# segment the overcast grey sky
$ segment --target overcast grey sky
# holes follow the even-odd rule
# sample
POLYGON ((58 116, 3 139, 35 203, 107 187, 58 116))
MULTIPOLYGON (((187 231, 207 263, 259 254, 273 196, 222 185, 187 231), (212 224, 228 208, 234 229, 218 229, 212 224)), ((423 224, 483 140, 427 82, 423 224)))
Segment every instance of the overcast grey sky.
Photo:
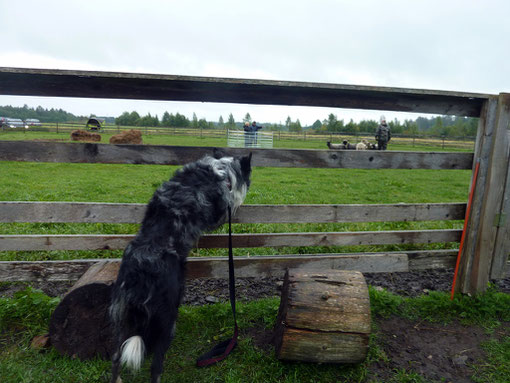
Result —
MULTIPOLYGON (((198 1, 148 0, 142 1, 0 0, 0 66, 13 67, 92 70, 303 81, 492 93, 510 92, 510 0, 424 0, 365 0, 318 0, 198 1)), ((381 112, 318 108, 170 102, 156 102, 0 96, 0 105, 57 107, 81 115, 119 116, 122 112, 135 110, 142 114, 182 113, 190 117, 194 111, 199 116, 216 122, 221 114, 225 120, 231 112, 239 122, 247 112, 260 122, 284 122, 288 115, 308 125, 332 112, 344 119, 378 118, 381 112)), ((387 112, 387 119, 417 116, 387 112)))

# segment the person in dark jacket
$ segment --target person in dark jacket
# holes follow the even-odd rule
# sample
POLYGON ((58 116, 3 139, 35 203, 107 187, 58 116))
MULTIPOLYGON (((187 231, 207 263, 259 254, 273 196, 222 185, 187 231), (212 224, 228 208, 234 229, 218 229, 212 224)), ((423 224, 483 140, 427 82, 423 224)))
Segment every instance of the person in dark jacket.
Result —
POLYGON ((251 126, 253 134, 254 140, 254 146, 258 145, 257 144, 257 140, 258 136, 257 134, 258 130, 262 129, 264 127, 256 125, 256 121, 253 121, 251 126))
POLYGON ((386 122, 386 118, 382 115, 380 119, 380 124, 377 129, 376 131, 375 138, 377 140, 377 144, 378 150, 385 150, 387 149, 387 145, 391 138, 391 133, 390 128, 387 124, 386 122))
POLYGON ((258 130, 262 129, 264 127, 256 125, 256 121, 253 121, 251 125, 247 122, 246 122, 244 127, 245 135, 245 147, 256 147, 257 145, 257 134, 258 130))

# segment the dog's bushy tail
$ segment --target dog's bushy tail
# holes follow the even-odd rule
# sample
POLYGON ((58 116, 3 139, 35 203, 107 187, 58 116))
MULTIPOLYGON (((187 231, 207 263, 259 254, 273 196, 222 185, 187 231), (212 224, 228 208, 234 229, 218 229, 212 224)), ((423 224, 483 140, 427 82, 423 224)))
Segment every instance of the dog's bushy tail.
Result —
POLYGON ((145 352, 145 345, 143 340, 141 336, 132 336, 125 341, 122 345, 120 350, 121 354, 120 360, 122 364, 135 371, 139 370, 142 364, 144 358, 145 352))

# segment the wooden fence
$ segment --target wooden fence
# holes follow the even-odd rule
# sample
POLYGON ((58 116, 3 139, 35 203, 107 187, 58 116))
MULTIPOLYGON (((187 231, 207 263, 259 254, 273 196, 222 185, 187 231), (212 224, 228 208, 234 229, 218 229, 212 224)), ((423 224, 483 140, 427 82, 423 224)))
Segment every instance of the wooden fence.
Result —
MULTIPOLYGON (((137 129, 146 135, 167 135, 209 138, 228 139, 228 129, 211 129, 180 127, 144 127, 136 126, 104 125, 98 132, 109 134, 117 134, 124 130, 137 129)), ((464 136, 437 136, 420 134, 410 135, 393 133, 391 143, 404 145, 412 147, 440 147, 444 149, 452 148, 473 150, 476 137, 464 136)), ((273 136, 275 141, 285 140, 321 142, 325 145, 327 141, 336 142, 347 140, 352 143, 360 142, 362 139, 366 139, 370 142, 374 142, 374 133, 364 132, 321 132, 305 131, 301 132, 269 131, 273 136)), ((63 134, 70 134, 73 130, 86 128, 84 123, 44 123, 40 126, 32 126, 28 129, 23 128, 11 129, 4 129, 7 131, 16 131, 25 133, 30 131, 39 132, 51 132, 63 134)), ((238 132, 242 133, 243 131, 240 127, 238 132)))
MULTIPOLYGON (((510 210, 509 143, 510 94, 502 94, 498 96, 449 92, 304 83, 117 73, 0 68, 0 94, 69 97, 86 97, 227 102, 285 105, 307 105, 422 112, 481 117, 474 153, 445 153, 253 149, 253 166, 380 169, 472 169, 475 163, 481 163, 462 257, 457 291, 478 292, 485 289, 490 278, 504 277, 510 249, 510 220, 505 219, 510 210)), ((398 204, 394 205, 275 205, 242 206, 235 218, 236 223, 420 221, 463 219, 466 204, 398 204)), ((0 161, 82 162, 91 163, 180 164, 195 160, 211 152, 212 148, 194 147, 144 146, 41 142, 0 142, 0 161)), ((238 257, 236 261, 240 276, 280 275, 285 267, 298 267, 311 264, 323 268, 342 268, 376 272, 417 270, 426 268, 454 266, 456 251, 423 251, 363 254, 238 257)), ((421 230, 407 231, 242 234, 234 236, 234 245, 239 247, 319 246, 344 245, 459 242, 461 230, 421 230)), ((140 222, 145 206, 136 204, 17 202, 0 202, 0 222, 140 222)), ((0 239, 0 251, 78 249, 122 249, 132 237, 127 235, 2 235, 0 239)), ((0 262, 0 280, 51 280, 76 279, 94 260, 25 262, 0 262)), ((190 258, 189 277, 225 276, 225 258, 190 258)), ((226 247, 226 236, 217 234, 201 237, 198 247, 226 247)), ((237 155, 246 153, 246 149, 228 148, 227 152, 237 155)))

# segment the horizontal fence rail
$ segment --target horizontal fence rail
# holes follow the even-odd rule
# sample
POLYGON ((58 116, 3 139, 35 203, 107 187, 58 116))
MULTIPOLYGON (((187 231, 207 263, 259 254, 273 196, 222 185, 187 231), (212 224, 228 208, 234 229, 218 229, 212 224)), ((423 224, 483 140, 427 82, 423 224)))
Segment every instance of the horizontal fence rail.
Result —
MULTIPOLYGON (((226 153, 230 155, 245 155, 249 152, 253 152, 252 166, 312 168, 403 169, 472 169, 473 153, 375 151, 277 149, 263 149, 225 148, 226 153)), ((205 155, 212 155, 214 148, 210 147, 163 146, 141 145, 119 145, 84 143, 36 142, 29 141, 0 141, 0 161, 24 161, 45 162, 143 164, 180 165, 197 160, 205 155)))
MULTIPOLYGON (((304 254, 296 255, 235 257, 234 262, 236 270, 236 276, 243 278, 282 277, 287 268, 307 268, 311 267, 322 270, 329 269, 357 270, 366 273, 419 271, 429 269, 450 268, 454 266, 458 250, 439 250, 375 253, 316 254, 310 255, 304 254)), ((91 266, 99 262, 108 262, 120 264, 121 258, 104 260, 98 259, 67 260, 63 261, 0 261, 0 281, 24 281, 28 282, 43 281, 76 281, 91 266)), ((228 278, 227 257, 188 257, 186 277, 189 279, 204 278, 228 278)))
MULTIPOLYGON (((271 247, 329 246, 373 245, 421 243, 459 242, 463 230, 451 229, 445 230, 425 230, 387 231, 336 232, 322 232, 312 233, 308 232, 294 233, 272 233, 236 234, 232 236, 233 247, 240 248, 271 247)), ((72 235, 60 235, 0 235, 0 251, 79 250, 113 250, 124 249, 135 235, 108 235, 102 234, 72 235)), ((209 234, 201 237, 196 248, 228 248, 228 234, 209 234)))
POLYGON ((0 95, 129 99, 150 100, 190 101, 274 105, 318 106, 357 109, 391 110, 409 112, 421 112, 448 115, 479 117, 484 102, 493 96, 485 94, 413 89, 283 81, 200 77, 150 74, 85 71, 14 68, 0 67, 0 95))
MULTIPOLYGON (((424 204, 383 204, 317 205, 244 205, 240 207, 233 218, 233 223, 326 223, 420 221, 451 220, 463 220, 465 215, 466 203, 426 203, 424 204)), ((76 202, 34 202, 0 201, 0 223, 19 222, 56 223, 60 222, 75 223, 140 223, 145 213, 146 204, 139 204, 76 202)))
MULTIPOLYGON (((234 261, 237 277, 269 277, 282 276, 286 268, 305 267, 318 264, 320 268, 335 268, 347 270, 357 270, 363 272, 386 272, 419 270, 421 261, 440 267, 454 263, 455 250, 442 250, 404 253, 391 252, 387 253, 318 254, 312 255, 265 256, 245 257, 235 257, 234 261), (416 263, 413 259, 421 259, 416 263)), ((108 262, 120 264, 120 259, 99 260, 95 259, 85 259, 81 260, 55 261, 39 261, 35 262, 19 261, 6 261, 0 262, 0 280, 7 281, 60 281, 77 280, 91 266, 99 262, 108 262)), ((190 279, 209 277, 216 278, 224 278, 228 277, 227 257, 188 257, 186 277, 190 279)))

